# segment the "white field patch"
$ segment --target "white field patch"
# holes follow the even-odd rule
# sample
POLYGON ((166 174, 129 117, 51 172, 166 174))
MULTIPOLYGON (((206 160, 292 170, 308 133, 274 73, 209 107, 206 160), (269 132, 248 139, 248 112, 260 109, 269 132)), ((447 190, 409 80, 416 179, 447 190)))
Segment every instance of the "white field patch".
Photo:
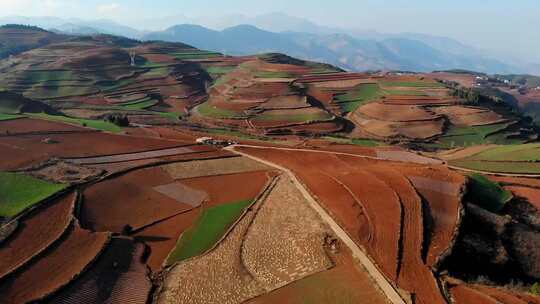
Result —
POLYGON ((76 164, 83 165, 95 164, 112 163, 131 161, 163 157, 192 153, 195 151, 188 147, 175 147, 177 148, 172 148, 157 150, 141 152, 121 154, 115 155, 92 157, 83 158, 79 158, 65 159, 68 161, 76 164))
POLYGON ((181 203, 187 204, 195 208, 200 206, 203 202, 209 198, 206 192, 194 189, 185 185, 180 182, 175 182, 175 183, 154 187, 153 190, 171 198, 181 203))
POLYGON ((209 160, 198 160, 187 162, 175 163, 163 166, 163 167, 173 179, 184 179, 204 176, 221 175, 256 171, 269 170, 267 166, 244 157, 234 157, 230 158, 225 158, 209 160))
POLYGON ((461 184, 455 183, 451 183, 449 182, 436 180, 429 178, 417 176, 408 176, 409 179, 416 189, 421 189, 436 192, 447 195, 454 196, 458 196, 461 190, 461 184))

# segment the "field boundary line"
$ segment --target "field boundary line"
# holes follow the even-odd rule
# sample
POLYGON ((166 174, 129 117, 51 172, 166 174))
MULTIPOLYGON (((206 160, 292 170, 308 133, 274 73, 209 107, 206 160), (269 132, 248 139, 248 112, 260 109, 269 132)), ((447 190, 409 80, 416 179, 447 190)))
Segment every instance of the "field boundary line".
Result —
MULTIPOLYGON (((341 155, 374 160, 393 162, 402 163, 409 163, 423 165, 431 165, 416 162, 412 162, 397 160, 393 160, 385 158, 374 156, 363 155, 350 153, 330 151, 320 150, 307 149, 303 148, 287 148, 283 147, 261 146, 241 144, 237 144, 230 147, 243 147, 261 149, 269 149, 285 151, 298 152, 304 152, 317 153, 337 155, 341 155)), ((398 152, 407 152, 412 154, 430 159, 441 163, 437 164, 431 164, 434 165, 442 165, 443 163, 441 160, 412 152, 407 150, 403 151, 398 150, 398 152)), ((224 150, 232 151, 235 153, 243 154, 242 153, 228 147, 224 150)))
POLYGON ((353 256, 357 258, 365 268, 389 300, 394 304, 406 304, 397 291, 364 252, 349 236, 319 204, 311 195, 290 170, 274 163, 235 150, 233 145, 224 149, 231 151, 276 168, 288 174, 291 179, 301 193, 311 206, 352 252, 353 256))
POLYGON ((448 165, 447 167, 450 169, 457 171, 461 171, 473 173, 478 173, 488 175, 490 175, 508 177, 512 177, 533 178, 540 178, 540 174, 527 174, 521 173, 523 174, 515 173, 505 173, 497 172, 485 171, 470 169, 465 168, 456 166, 448 165))

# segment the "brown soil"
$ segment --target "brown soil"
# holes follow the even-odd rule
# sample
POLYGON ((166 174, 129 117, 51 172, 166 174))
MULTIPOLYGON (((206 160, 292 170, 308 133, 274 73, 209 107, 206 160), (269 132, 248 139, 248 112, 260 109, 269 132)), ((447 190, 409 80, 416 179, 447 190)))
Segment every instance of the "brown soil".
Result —
POLYGON ((72 214, 75 201, 76 195, 72 193, 44 207, 37 209, 27 216, 21 219, 16 231, 0 246, 0 279, 28 262, 36 255, 44 251, 63 235, 64 232, 68 227, 72 220, 72 214))
POLYGON ((226 175, 220 175, 183 179, 181 180, 184 185, 206 192, 209 196, 209 200, 205 206, 206 207, 210 207, 226 203, 235 202, 243 200, 252 199, 260 193, 261 189, 269 180, 269 175, 272 176, 273 174, 266 171, 259 171, 255 172, 249 172, 226 175))
POLYGON ((512 186, 508 186, 504 188, 512 192, 515 196, 526 199, 529 203, 533 205, 536 209, 540 211, 540 189, 531 188, 525 187, 512 186))
POLYGON ((375 119, 386 121, 402 122, 417 121, 424 121, 433 120, 440 117, 420 107, 416 106, 409 106, 389 105, 381 103, 369 103, 359 108, 357 112, 368 117, 375 119))
POLYGON ((111 242, 90 269, 72 283, 65 289, 50 299, 47 303, 53 304, 83 304, 108 303, 146 304, 152 286, 150 281, 147 276, 147 271, 146 266, 142 261, 145 246, 139 243, 134 243, 131 239, 119 237, 113 237, 111 242))
POLYGON ((97 132, 88 129, 67 124, 60 123, 43 120, 39 119, 21 118, 22 119, 9 120, 0 122, 0 136, 7 135, 16 135, 32 133, 44 133, 42 134, 50 133, 73 132, 97 132))
POLYGON ((178 215, 155 224, 135 233, 133 236, 136 240, 143 242, 151 249, 146 263, 154 273, 161 270, 162 266, 166 260, 169 254, 175 247, 178 240, 183 232, 193 225, 200 215, 202 209, 198 208, 185 213, 178 215))
POLYGON ((103 249, 109 240, 110 236, 106 233, 94 233, 81 229, 76 225, 71 227, 71 231, 57 244, 48 248, 47 252, 38 259, 20 269, 17 273, 4 280, 0 284, 0 292, 2 295, 2 300, 8 303, 25 303, 40 300, 50 295, 66 285, 72 280, 83 272, 96 258, 103 249))
POLYGON ((193 208, 188 204, 180 203, 169 197, 154 190, 156 186, 166 185, 174 182, 165 171, 158 167, 134 171, 113 179, 106 180, 91 186, 84 191, 84 201, 81 207, 80 219, 83 226, 94 231, 108 231, 121 233, 127 225, 136 229, 193 208))
POLYGON ((149 138, 141 138, 104 133, 92 132, 81 136, 81 134, 59 134, 37 135, 23 135, 15 137, 6 137, 0 138, 0 155, 4 156, 0 161, 0 170, 11 170, 32 165, 37 164, 54 157, 72 158, 81 157, 89 157, 97 155, 106 155, 122 153, 128 153, 168 148, 178 146, 178 142, 168 141, 149 138), (50 138, 50 141, 55 143, 50 144, 43 141, 50 138))

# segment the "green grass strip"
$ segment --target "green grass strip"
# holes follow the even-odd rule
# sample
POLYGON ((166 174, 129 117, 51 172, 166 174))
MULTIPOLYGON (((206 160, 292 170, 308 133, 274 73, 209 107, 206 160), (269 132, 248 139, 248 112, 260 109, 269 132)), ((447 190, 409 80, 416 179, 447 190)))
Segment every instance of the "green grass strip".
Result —
POLYGON ((16 119, 24 117, 22 115, 10 114, 8 114, 0 113, 0 121, 4 121, 16 119))
POLYGON ((494 212, 498 212, 504 208, 505 204, 510 201, 513 197, 512 193, 504 189, 497 183, 490 180, 481 174, 475 173, 470 175, 470 186, 468 194, 471 201, 485 209, 494 212))
POLYGON ((241 201, 218 206, 204 210, 202 214, 192 228, 185 231, 167 260, 167 265, 171 265, 177 262, 200 255, 212 248, 224 235, 234 222, 237 221, 246 208, 254 201, 252 200, 243 200, 241 201))
POLYGON ((322 138, 336 143, 347 144, 349 144, 366 147, 376 147, 384 145, 384 144, 378 141, 370 139, 352 139, 340 137, 331 136, 327 136, 322 138))
POLYGON ((215 107, 209 104, 209 102, 206 102, 197 107, 197 110, 201 115, 213 118, 222 119, 226 119, 241 118, 244 116, 243 113, 215 107))
POLYGON ((120 127, 107 121, 86 119, 75 118, 66 116, 58 115, 52 115, 44 113, 40 113, 38 114, 27 114, 31 117, 40 118, 42 119, 78 125, 98 130, 110 132, 115 133, 119 133, 124 130, 120 127))
POLYGON ((378 84, 363 84, 356 89, 347 93, 338 95, 334 98, 334 102, 338 103, 344 112, 354 112, 358 107, 376 99, 380 97, 382 93, 378 84))
POLYGON ((40 180, 33 177, 21 174, 15 173, 0 172, 0 217, 13 217, 30 207, 52 195, 66 188, 68 185, 60 184, 56 184, 40 180))

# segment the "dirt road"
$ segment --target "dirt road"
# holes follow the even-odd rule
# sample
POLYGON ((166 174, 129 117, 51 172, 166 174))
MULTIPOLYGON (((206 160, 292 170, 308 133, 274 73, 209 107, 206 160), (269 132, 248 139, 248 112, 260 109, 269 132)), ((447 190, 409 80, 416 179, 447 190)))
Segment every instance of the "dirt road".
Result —
MULTIPOLYGON (((350 237, 319 204, 299 181, 293 173, 288 169, 273 163, 235 150, 233 145, 224 149, 260 162, 272 167, 276 168, 288 174, 291 179, 310 205, 331 228, 334 232, 352 252, 354 257, 360 262, 387 297, 392 304, 406 304, 394 287, 390 283, 366 254, 350 237)), ((305 150, 310 152, 333 153, 331 152, 305 150)), ((272 149, 272 148, 256 146, 248 146, 251 147, 272 149)), ((289 149, 292 150, 298 151, 298 149, 289 149)), ((245 145, 236 145, 240 147, 245 145)))

